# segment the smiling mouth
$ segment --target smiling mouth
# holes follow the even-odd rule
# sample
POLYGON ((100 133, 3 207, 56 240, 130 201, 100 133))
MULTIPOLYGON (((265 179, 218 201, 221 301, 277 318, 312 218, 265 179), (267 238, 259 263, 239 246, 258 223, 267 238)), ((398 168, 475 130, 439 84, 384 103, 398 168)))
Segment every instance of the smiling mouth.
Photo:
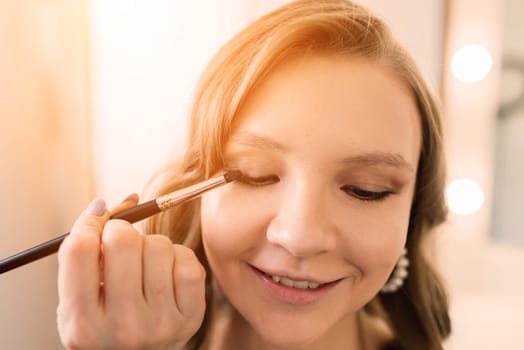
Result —
POLYGON ((252 267, 255 271, 269 279, 281 285, 291 288, 305 290, 313 290, 320 289, 323 287, 335 284, 338 280, 333 281, 324 283, 320 283, 312 281, 304 280, 296 280, 281 276, 277 275, 273 275, 265 272, 253 266, 252 267))
POLYGON ((273 275, 267 275, 270 276, 273 281, 284 285, 288 287, 300 289, 315 289, 319 287, 321 285, 318 283, 307 281, 298 281, 279 276, 273 275))
POLYGON ((321 283, 318 281, 291 279, 291 278, 278 275, 273 275, 250 265, 253 272, 257 275, 263 289, 265 291, 273 298, 288 305, 303 306, 317 302, 323 298, 327 293, 339 283, 342 279, 321 283))

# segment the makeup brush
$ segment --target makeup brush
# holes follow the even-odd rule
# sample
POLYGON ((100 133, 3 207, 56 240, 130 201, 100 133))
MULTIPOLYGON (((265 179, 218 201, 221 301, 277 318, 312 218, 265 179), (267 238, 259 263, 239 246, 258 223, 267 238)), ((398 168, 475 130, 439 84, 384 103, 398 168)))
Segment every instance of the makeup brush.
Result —
MULTIPOLYGON (((173 207, 180 203, 196 198, 208 191, 238 179, 242 176, 241 172, 235 170, 224 174, 178 190, 141 204, 118 213, 110 217, 110 219, 122 219, 132 223, 142 220, 163 211, 173 207)), ((57 252, 61 243, 70 233, 67 233, 14 255, 0 260, 0 274, 11 270, 29 263, 57 252)))

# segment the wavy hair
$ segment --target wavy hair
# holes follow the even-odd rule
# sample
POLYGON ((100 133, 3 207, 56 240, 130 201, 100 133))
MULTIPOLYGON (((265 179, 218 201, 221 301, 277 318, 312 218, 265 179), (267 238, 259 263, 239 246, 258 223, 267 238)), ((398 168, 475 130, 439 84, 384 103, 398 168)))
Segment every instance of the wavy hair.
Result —
MULTIPOLYGON (((166 168, 157 179, 155 195, 161 195, 208 178, 222 169, 224 150, 234 127, 235 119, 244 102, 256 86, 275 66, 288 57, 311 53, 363 58, 390 67, 410 87, 415 98, 422 127, 422 144, 406 245, 410 261, 410 274, 402 288, 395 293, 377 295, 365 309, 385 319, 393 332, 395 341, 385 347, 411 350, 430 349, 442 349, 442 343, 451 331, 446 293, 442 283, 424 252, 424 242, 431 230, 446 219, 447 211, 444 199, 445 167, 439 105, 409 54, 399 45, 384 22, 370 13, 368 9, 346 0, 302 0, 290 3, 258 19, 234 37, 221 48, 204 71, 197 89, 190 119, 188 146, 181 158, 166 168)), ((206 290, 208 305, 212 299, 211 276, 202 245, 200 219, 200 200, 195 200, 155 216, 147 222, 146 232, 168 235, 174 243, 180 243, 193 248, 208 271, 206 290)), ((203 324, 187 347, 195 350, 205 337, 212 309, 208 306, 203 324)))

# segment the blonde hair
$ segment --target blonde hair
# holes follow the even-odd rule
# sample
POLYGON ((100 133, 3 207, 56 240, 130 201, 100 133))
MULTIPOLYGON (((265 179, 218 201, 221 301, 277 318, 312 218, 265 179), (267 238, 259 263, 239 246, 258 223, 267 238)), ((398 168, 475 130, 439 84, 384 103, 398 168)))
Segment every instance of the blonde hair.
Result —
MULTIPOLYGON (((399 45, 383 22, 365 8, 345 0, 304 0, 290 3, 255 21, 229 41, 215 56, 204 72, 197 90, 191 116, 188 146, 183 156, 162 173, 158 196, 209 177, 221 170, 224 164, 223 153, 233 129, 236 115, 256 85, 279 63, 292 55, 306 54, 310 52, 353 57, 358 56, 390 67, 410 86, 417 104, 422 126, 423 143, 418 168, 416 189, 412 207, 407 241, 410 263, 410 274, 401 290, 392 294, 378 294, 369 305, 376 305, 372 309, 388 323, 394 333, 397 345, 404 349, 442 349, 442 341, 450 334, 447 300, 442 284, 424 254, 422 244, 429 231, 445 220, 447 212, 443 197, 445 173, 440 115, 438 105, 412 59, 399 45)), ((194 249, 208 271, 207 300, 211 299, 211 276, 202 246, 200 227, 200 201, 194 200, 152 218, 146 228, 147 232, 168 235, 175 243, 181 243, 194 249)), ((205 335, 209 318, 208 309, 203 325, 190 344, 190 348, 196 348, 205 335)))

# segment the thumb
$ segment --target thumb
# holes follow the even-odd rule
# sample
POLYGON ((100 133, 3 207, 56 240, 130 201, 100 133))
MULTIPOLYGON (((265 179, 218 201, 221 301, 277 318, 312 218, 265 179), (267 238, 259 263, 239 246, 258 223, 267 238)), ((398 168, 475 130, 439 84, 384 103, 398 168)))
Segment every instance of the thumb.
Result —
POLYGON ((109 217, 109 213, 107 210, 105 201, 101 198, 97 198, 90 202, 88 206, 85 210, 78 218, 73 225, 71 231, 71 235, 93 235, 100 238, 101 233, 105 224, 109 217))
POLYGON ((62 243, 58 252, 59 271, 58 272, 58 291, 61 308, 67 308, 80 300, 85 305, 93 307, 98 306, 100 278, 100 239, 103 228, 109 217, 104 199, 95 199, 90 203, 85 211, 81 214, 73 225, 71 232, 62 243))

